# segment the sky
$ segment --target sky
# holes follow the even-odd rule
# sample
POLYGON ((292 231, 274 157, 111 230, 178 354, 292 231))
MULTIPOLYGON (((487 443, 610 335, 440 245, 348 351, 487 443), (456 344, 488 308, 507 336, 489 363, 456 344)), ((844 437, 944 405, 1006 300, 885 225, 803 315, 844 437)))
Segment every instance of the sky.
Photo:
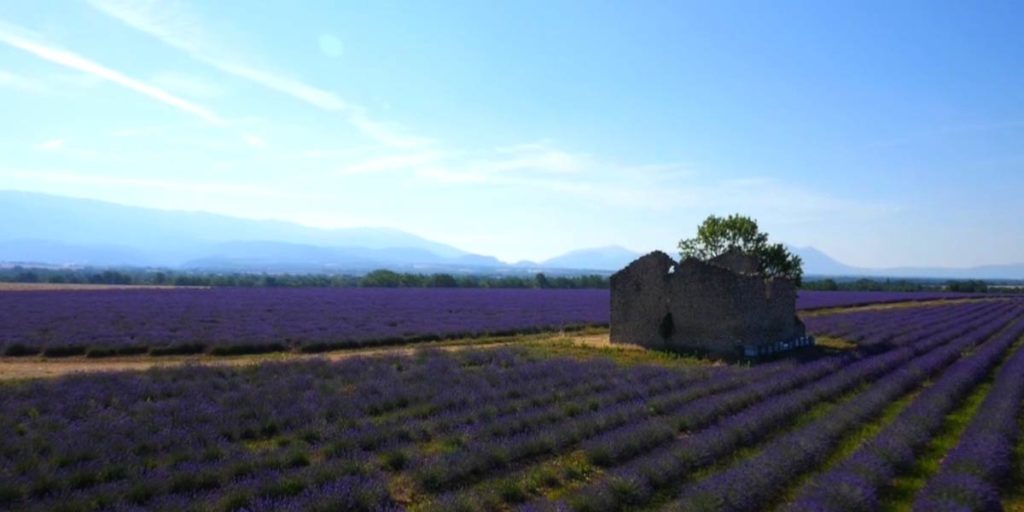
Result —
POLYGON ((819 248, 844 263, 866 267, 975 265, 1024 262, 1024 2, 861 1, 514 1, 302 2, 94 0, 85 1, 7 0, 0 10, 0 188, 92 198, 133 205, 288 220, 319 227, 388 226, 508 261, 542 260, 576 248, 618 245, 637 251, 672 250, 708 215, 752 215, 776 242, 819 248))

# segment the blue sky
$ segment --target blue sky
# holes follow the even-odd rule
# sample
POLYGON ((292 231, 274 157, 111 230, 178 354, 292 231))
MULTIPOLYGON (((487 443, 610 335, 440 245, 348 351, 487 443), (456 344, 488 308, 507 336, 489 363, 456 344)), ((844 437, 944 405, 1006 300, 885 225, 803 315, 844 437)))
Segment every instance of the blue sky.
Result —
POLYGON ((390 226, 510 261, 548 258, 570 249, 616 244, 640 251, 672 248, 707 215, 739 212, 754 216, 775 239, 799 246, 812 245, 849 264, 873 267, 912 265, 960 266, 1024 261, 1024 30, 1024 4, 1017 2, 527 2, 205 2, 96 0, 83 2, 10 1, 0 4, 0 188, 41 191, 138 205, 291 220, 319 227, 390 226))

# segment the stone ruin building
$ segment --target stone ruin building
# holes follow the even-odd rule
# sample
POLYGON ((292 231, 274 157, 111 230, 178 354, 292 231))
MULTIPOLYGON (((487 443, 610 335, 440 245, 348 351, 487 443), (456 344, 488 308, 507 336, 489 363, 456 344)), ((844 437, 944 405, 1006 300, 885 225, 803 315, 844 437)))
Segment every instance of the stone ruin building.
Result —
POLYGON ((756 258, 741 251, 731 250, 707 262, 691 257, 677 262, 663 252, 656 251, 639 258, 611 277, 611 303, 610 336, 612 343, 630 343, 652 348, 699 352, 717 355, 754 357, 813 344, 795 310, 797 290, 793 281, 783 278, 767 278, 762 275, 756 258))

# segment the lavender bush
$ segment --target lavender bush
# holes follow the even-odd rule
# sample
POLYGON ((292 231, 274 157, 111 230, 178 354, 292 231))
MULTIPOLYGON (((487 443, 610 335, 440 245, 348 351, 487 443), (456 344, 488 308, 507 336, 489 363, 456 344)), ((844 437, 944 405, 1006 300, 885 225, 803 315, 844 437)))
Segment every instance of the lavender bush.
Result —
MULTIPOLYGON (((457 337, 519 333, 607 325, 609 318, 609 292, 605 290, 441 289, 333 289, 217 288, 213 289, 181 289, 59 290, 0 293, 0 355, 17 356, 43 354, 51 357, 85 355, 97 357, 145 353, 165 355, 211 352, 220 355, 291 350, 314 352, 332 349, 457 337)), ((844 292, 803 291, 798 298, 797 308, 808 309, 910 300, 927 300, 957 296, 941 293, 844 292)), ((818 326, 812 322, 812 333, 818 326)))
POLYGON ((1018 419, 1024 398, 1024 350, 1018 349, 999 371, 989 392, 975 416, 962 434, 959 442, 944 459, 937 475, 932 477, 916 498, 914 505, 914 511, 923 511, 960 508, 977 511, 998 510, 998 493, 1000 485, 1005 482, 1012 468, 1012 454, 1019 435, 1018 419))
MULTIPOLYGON (((739 448, 763 441, 766 436, 814 404, 831 399, 859 384, 883 377, 871 392, 858 397, 859 403, 828 419, 834 424, 831 429, 804 429, 790 436, 797 445, 809 443, 808 437, 822 443, 836 440, 838 435, 859 422, 869 413, 887 405, 896 394, 922 382, 928 374, 956 360, 963 349, 983 340, 1020 312, 1003 307, 990 310, 962 326, 937 335, 925 328, 919 329, 919 340, 901 349, 856 361, 845 361, 843 369, 821 379, 810 379, 808 385, 783 393, 789 387, 781 387, 753 402, 751 406, 732 415, 728 409, 709 416, 717 422, 648 455, 624 464, 569 498, 569 502, 578 510, 606 510, 647 500, 633 492, 622 494, 621 488, 660 488, 680 484, 691 472, 720 460, 739 448), (971 336, 960 340, 956 337, 969 332, 971 336), (823 433, 832 431, 834 435, 823 437, 823 433)), ((778 442, 788 454, 777 460, 754 459, 737 470, 719 477, 722 482, 752 486, 749 493, 728 489, 696 487, 682 509, 706 507, 710 510, 731 509, 723 493, 739 492, 741 497, 753 496, 754 504, 759 498, 752 483, 737 471, 754 471, 802 460, 787 451, 792 447, 784 440, 778 442)), ((772 381, 794 378, 791 373, 772 381)), ((698 428, 707 421, 689 425, 698 428)), ((821 454, 827 445, 819 444, 821 454)), ((779 476, 792 475, 784 470, 779 476)), ((771 387, 775 382, 769 381, 765 387, 771 387)), ((707 486, 717 485, 713 479, 707 486)))
POLYGON ((934 300, 979 297, 975 294, 952 292, 914 292, 864 291, 830 291, 800 290, 798 297, 797 305, 798 309, 807 310, 840 307, 847 307, 874 304, 911 301, 927 301, 934 300))
POLYGON ((790 506, 790 510, 865 510, 860 500, 848 500, 852 489, 859 490, 854 495, 869 495, 888 482, 896 472, 914 463, 914 453, 927 443, 942 424, 944 418, 974 386, 983 380, 1011 346, 1024 334, 1024 321, 1016 321, 1013 325, 999 333, 971 355, 961 359, 921 394, 873 439, 864 445, 848 458, 801 490, 798 499, 790 506), (861 482, 859 487, 836 487, 830 483, 838 480, 861 482))
POLYGON ((145 352, 157 355, 210 351, 223 354, 297 349, 306 351, 454 337, 529 332, 608 324, 608 294, 607 290, 367 289, 236 289, 215 289, 63 291, 14 292, 0 293, 0 354, 13 355, 110 355, 145 352))
MULTIPOLYGON (((952 406, 990 374, 1024 331, 1024 302, 1007 300, 958 303, 931 308, 902 308, 837 324, 863 345, 857 349, 749 366, 666 367, 622 365, 611 361, 544 358, 528 351, 503 348, 353 358, 338 362, 306 361, 237 368, 188 366, 135 373, 96 374, 0 384, 0 510, 393 510, 409 504, 429 510, 482 510, 521 506, 527 510, 615 510, 651 507, 671 499, 683 510, 751 510, 774 503, 796 475, 817 471, 846 435, 910 392, 924 389, 895 421, 850 458, 817 476, 792 507, 799 509, 873 510, 881 484, 900 472, 952 406), (558 502, 548 503, 541 492, 515 485, 518 472, 567 458, 589 466, 590 475, 559 473, 545 485, 566 485, 558 502), (809 418, 800 415, 824 403, 828 413, 809 418)), ((1011 460, 1005 448, 1013 445, 1021 394, 1022 350, 1005 364, 972 426, 919 499, 919 509, 965 507, 983 510, 992 503, 1011 460)))

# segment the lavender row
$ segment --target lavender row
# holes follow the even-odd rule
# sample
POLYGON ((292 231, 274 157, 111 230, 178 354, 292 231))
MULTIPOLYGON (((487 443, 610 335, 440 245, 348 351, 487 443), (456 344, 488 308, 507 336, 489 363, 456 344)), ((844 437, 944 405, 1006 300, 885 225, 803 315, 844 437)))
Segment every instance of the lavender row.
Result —
MULTIPOLYGON (((701 428, 733 412, 755 404, 767 397, 795 388, 834 372, 851 360, 845 357, 836 357, 816 361, 789 372, 768 376, 763 380, 735 390, 690 401, 683 401, 669 396, 667 400, 653 400, 648 403, 648 407, 653 416, 642 416, 633 421, 587 441, 583 445, 584 452, 593 463, 606 466, 617 464, 625 459, 648 453, 674 439, 679 432, 701 428)), ((613 506, 616 502, 612 496, 602 492, 607 481, 601 481, 585 490, 584 494, 590 492, 603 507, 613 506)), ((583 508, 588 508, 583 502, 590 498, 571 500, 583 508)), ((659 450, 656 454, 665 454, 665 450, 659 450)))
MULTIPOLYGON (((253 475, 307 466, 313 453, 326 453, 342 474, 360 469, 358 448, 345 453, 329 449, 358 418, 387 411, 410 398, 440 396, 449 388, 483 382, 475 372, 462 371, 461 360, 430 354, 416 365, 404 358, 383 358, 334 364, 270 365, 244 372, 192 368, 138 375, 101 375, 27 384, 7 389, 0 399, 4 430, 18 436, 0 439, 0 473, 2 482, 20 482, 12 493, 43 503, 76 498, 76 493, 92 497, 92 488, 129 479, 139 481, 138 498, 159 493, 164 486, 192 491, 192 487, 239 487, 229 482, 253 475), (274 445, 262 457, 255 457, 243 446, 271 439, 288 439, 290 447, 274 445), (198 471, 178 465, 206 462, 198 482, 174 482, 198 471), (150 464, 165 459, 172 454, 171 467, 150 464), (180 428, 168 428, 168 418, 180 428), (354 386, 358 392, 344 392, 354 386)), ((510 372, 505 368, 529 365, 508 352, 494 351, 487 368, 492 375, 510 372)), ((313 474, 306 477, 308 485, 330 483, 313 474)), ((263 495, 255 488, 253 500, 263 495)))
POLYGON ((608 291, 602 290, 377 289, 319 289, 216 289, 64 291, 0 293, 0 354, 29 355, 42 352, 48 355, 114 355, 149 351, 154 354, 199 352, 232 353, 289 350, 315 351, 336 348, 457 337, 529 332, 608 324, 608 291))
MULTIPOLYGON (((943 345, 962 332, 992 324, 997 318, 993 313, 963 327, 961 332, 951 332, 939 337, 925 338, 917 344, 852 363, 838 372, 808 386, 769 398, 733 415, 719 414, 720 420, 711 427, 674 442, 671 446, 619 468, 605 478, 583 489, 570 499, 576 509, 587 510, 613 509, 620 505, 635 504, 650 498, 652 491, 678 482, 697 469, 705 466, 740 447, 758 442, 767 434, 777 429, 817 403, 834 398, 862 383, 891 372, 916 356, 943 345)), ((647 442, 645 427, 606 436, 598 453, 614 450, 634 455, 632 446, 647 442)), ((957 356, 968 341, 945 348, 942 352, 949 361, 957 356)), ((978 335, 987 332, 983 328, 978 335)))
POLYGON ((720 372, 709 375, 707 379, 689 386, 666 386, 651 382, 623 381, 618 387, 588 397, 581 403, 556 403, 550 407, 529 412, 525 418, 501 418, 502 422, 489 422, 463 429, 458 439, 460 450, 444 455, 423 457, 415 461, 417 479, 426 487, 433 490, 441 490, 479 478, 505 467, 518 460, 543 454, 553 454, 608 430, 636 421, 649 415, 655 402, 668 399, 678 407, 687 402, 733 389, 739 387, 761 387, 757 381, 759 377, 782 373, 781 365, 752 371, 747 375, 736 375, 729 372, 720 372))
MULTIPOLYGON (((531 433, 558 428, 568 421, 579 421, 581 414, 638 399, 644 400, 650 405, 659 400, 685 401, 734 389, 780 373, 794 371, 794 362, 780 361, 745 370, 730 367, 702 368, 668 371, 663 368, 638 366, 623 372, 615 365, 598 361, 576 367, 552 369, 564 383, 532 389, 537 381, 516 385, 502 381, 502 390, 513 390, 518 400, 496 400, 481 396, 461 399, 460 403, 477 406, 448 409, 439 415, 392 416, 388 422, 375 421, 366 428, 378 436, 419 440, 442 439, 441 435, 455 431, 458 439, 446 438, 477 454, 468 458, 479 458, 488 451, 487 445, 507 444, 508 438, 528 439, 531 433), (592 370, 593 366, 618 368, 618 372, 608 372, 609 380, 599 380, 592 370)), ((458 455, 459 461, 448 460, 442 463, 435 460, 423 461, 419 465, 455 468, 467 465, 466 456, 458 455)), ((453 469, 447 479, 453 479, 460 471, 453 469)), ((451 393, 467 396, 467 391, 459 389, 451 393)), ((552 367, 555 363, 541 363, 534 366, 552 367)), ((505 451, 507 447, 498 447, 498 451, 505 451)))
MULTIPOLYGON (((311 454, 320 440, 330 437, 333 424, 359 414, 360 405, 340 394, 312 392, 309 385, 318 381, 333 389, 345 385, 325 365, 305 364, 293 371, 275 365, 238 373, 197 367, 143 374, 100 375, 34 383, 7 390, 0 398, 0 430, 11 433, 0 439, 0 508, 44 510, 86 508, 101 504, 101 508, 172 510, 182 503, 207 503, 211 509, 226 499, 244 505, 294 500, 320 489, 349 489, 352 509, 385 509, 392 503, 382 484, 382 477, 355 455, 311 466, 311 454), (286 445, 271 445, 255 454, 247 445, 283 435, 295 437, 286 445)), ((356 378, 365 374, 357 368, 346 367, 342 372, 356 378)), ((323 494, 323 505, 335 498, 323 494)))
POLYGON ((811 315, 804 319, 807 328, 815 334, 833 336, 853 341, 859 341, 879 333, 890 335, 895 335, 909 328, 905 321, 920 322, 927 318, 932 318, 939 314, 944 314, 983 306, 986 304, 980 303, 960 303, 924 308, 911 308, 877 309, 858 311, 849 311, 826 314, 811 315))
POLYGON ((828 315, 809 317, 805 321, 809 330, 818 335, 829 335, 855 342, 858 346, 870 348, 898 345, 904 334, 924 325, 932 325, 937 327, 971 317, 981 311, 988 310, 990 303, 983 302, 962 303, 924 308, 903 308, 891 310, 876 310, 851 313, 839 313, 828 315))
MULTIPOLYGON (((631 388, 640 385, 649 392, 689 385, 716 375, 731 375, 741 381, 749 377, 724 369, 694 369, 687 371, 667 371, 661 368, 635 367, 626 371, 610 362, 596 362, 585 365, 567 365, 558 360, 530 362, 505 361, 499 363, 506 371, 478 374, 468 367, 432 369, 433 373, 462 374, 470 378, 441 389, 414 382, 403 384, 399 389, 424 389, 419 399, 405 394, 401 399, 402 409, 388 410, 386 420, 376 416, 366 418, 337 433, 331 442, 331 452, 343 452, 354 448, 375 449, 385 445, 392 450, 402 450, 405 445, 439 439, 453 430, 465 437, 471 431, 485 431, 494 435, 508 429, 520 428, 526 418, 564 412, 574 408, 577 401, 590 402, 598 396, 613 394, 620 395, 619 387, 631 388)), ((474 360, 478 369, 485 369, 491 358, 479 359, 488 354, 500 355, 509 351, 497 350, 462 353, 463 358, 474 360)))
MULTIPOLYGON (((675 506, 679 510, 705 510, 738 511, 761 507, 776 500, 792 479, 812 469, 823 462, 846 434, 863 422, 877 416, 894 400, 922 384, 926 379, 953 364, 942 376, 936 385, 943 382, 959 382, 966 364, 970 372, 976 371, 970 359, 960 359, 960 351, 966 347, 984 340, 994 329, 977 332, 953 345, 947 346, 914 360, 909 367, 889 375, 873 384, 868 390, 831 411, 828 415, 770 442, 757 454, 712 475, 685 488, 675 506)), ((986 354, 996 352, 996 357, 1007 347, 994 340, 985 344, 983 350, 986 354)))
POLYGON ((906 320, 917 320, 925 318, 939 318, 974 310, 983 309, 990 305, 990 301, 970 301, 909 308, 873 309, 858 311, 843 311, 827 314, 811 315, 804 321, 809 327, 813 326, 816 332, 847 338, 858 336, 869 336, 878 333, 897 334, 904 329, 906 320))
POLYGON ((389 413, 385 421, 373 418, 351 426, 334 445, 369 447, 388 443, 391 449, 402 449, 403 445, 434 440, 465 446, 555 426, 586 411, 603 408, 640 396, 656 396, 682 389, 697 396, 736 387, 772 373, 788 370, 791 365, 783 362, 758 367, 756 371, 727 368, 695 368, 667 371, 663 368, 638 366, 624 370, 610 362, 595 361, 585 365, 568 366, 558 361, 540 361, 500 378, 488 373, 486 385, 462 385, 424 401, 405 412, 389 413))
POLYGON ((1002 314, 1019 308, 1019 303, 1011 302, 999 302, 981 307, 968 308, 948 315, 943 315, 939 313, 928 315, 922 312, 922 316, 927 316, 933 319, 931 323, 915 333, 909 333, 905 332, 891 337, 877 336, 871 340, 867 340, 866 347, 877 350, 877 346, 881 345, 883 348, 898 347, 910 343, 919 336, 930 336, 943 334, 958 330, 962 331, 962 327, 967 323, 985 313, 1002 314))
MULTIPOLYGON (((673 404, 670 397, 654 401, 650 404, 654 412, 672 419, 673 427, 677 430, 691 430, 730 413, 790 389, 815 380, 842 368, 841 374, 858 375, 857 371, 867 363, 874 364, 871 359, 857 363, 853 357, 845 358, 825 359, 803 367, 796 371, 763 381, 756 386, 738 390, 730 394, 711 397, 696 402, 683 409, 679 409, 680 404, 673 404)), ((917 333, 917 338, 920 342, 907 349, 887 358, 897 362, 931 349, 962 333, 984 325, 999 315, 1002 310, 990 307, 986 314, 974 317, 971 322, 948 329, 944 325, 937 330, 932 326, 922 327, 917 333)), ((615 431, 607 435, 607 444, 615 445, 615 431)), ((610 447, 603 447, 602 451, 617 451, 610 447)), ((595 446, 601 440, 594 440, 595 446)))
POLYGON ((1000 506, 999 486, 1004 484, 1011 470, 1013 450, 1019 435, 1018 415, 1021 411, 1024 398, 1024 350, 1018 348, 1011 359, 1000 369, 988 394, 976 414, 962 434, 958 445, 950 451, 943 461, 938 473, 929 480, 914 502, 913 509, 917 512, 940 510, 951 510, 959 508, 971 510, 998 510, 1000 506))
MULTIPOLYGON (((319 362, 272 364, 242 369, 191 367, 135 373, 80 376, 0 386, 0 431, 10 433, 0 437, 0 508, 49 510, 58 505, 120 509, 175 509, 187 501, 200 508, 260 510, 322 508, 365 510, 396 506, 383 483, 426 454, 424 446, 459 439, 461 433, 477 428, 481 439, 499 431, 504 420, 516 418, 514 410, 586 404, 597 392, 635 389, 652 395, 665 391, 700 387, 721 375, 747 383, 759 370, 714 369, 689 371, 566 360, 532 360, 522 351, 498 349, 456 353, 424 352, 415 356, 362 358, 333 363, 319 362), (450 413, 477 415, 467 427, 455 426, 451 437, 425 425, 450 413), (373 425, 386 424, 394 418, 403 418, 414 425, 406 430, 376 433, 373 425), (511 416, 487 413, 488 406, 505 403, 511 416), (581 387, 586 383, 597 383, 595 390, 581 387), (579 392, 565 392, 576 384, 579 392)), ((625 422, 639 412, 627 397, 623 403, 600 402, 598 414, 625 422)), ((777 372, 788 368, 780 364, 768 367, 777 372)), ((452 445, 462 453, 471 447, 452 445)))
POLYGON ((714 395, 689 403, 672 401, 670 407, 666 407, 663 400, 651 404, 651 408, 656 415, 609 432, 584 444, 583 449, 593 463, 609 467, 625 460, 648 452, 675 438, 676 433, 698 429, 736 411, 756 405, 773 396, 801 386, 838 371, 849 361, 845 358, 830 358, 805 367, 796 372, 780 375, 762 382, 719 395, 714 395))
POLYGON ((952 292, 885 292, 863 291, 826 291, 800 290, 798 297, 798 309, 809 310, 840 307, 849 307, 873 304, 914 301, 928 301, 944 299, 953 299, 979 297, 975 294, 952 292))
MULTIPOLYGON (((673 403, 676 393, 648 400, 648 406, 654 414, 641 416, 634 421, 583 442, 583 449, 593 462, 602 465, 613 465, 625 459, 650 451, 675 437, 676 431, 697 428, 727 415, 732 411, 757 403, 790 386, 796 386, 833 373, 854 360, 845 358, 822 360, 787 373, 769 377, 754 385, 689 403, 673 403)), ((926 351, 968 330, 988 324, 1007 309, 1009 305, 989 303, 972 318, 973 323, 963 323, 950 330, 950 326, 921 326, 919 332, 921 337, 931 336, 920 344, 902 352, 905 356, 926 351), (936 330, 948 330, 941 336, 934 335, 936 330)), ((608 493, 595 489, 608 486, 607 482, 601 482, 589 489, 594 495, 594 501, 610 504, 615 502, 608 493)), ((792 408, 787 414, 792 414, 820 399, 808 393, 800 406, 792 408)), ((661 470, 660 475, 671 475, 664 471, 663 459, 652 464, 661 470)), ((651 459, 657 459, 667 451, 659 450, 651 459)), ((761 409, 776 413, 775 406, 761 409)), ((785 414, 774 414, 773 418, 782 419, 785 414)), ((703 442, 693 446, 705 446, 703 442)))
MULTIPOLYGON (((529 332, 609 323, 608 290, 411 289, 253 289, 219 288, 215 289, 141 289, 14 292, 0 293, 0 355, 82 355, 103 356, 149 352, 153 354, 211 352, 223 354, 288 350, 322 351, 337 348, 467 336, 529 332)), ((806 291, 798 299, 798 309, 902 300, 923 300, 952 296, 948 294, 909 294, 806 291)))
MULTIPOLYGON (((500 393, 478 394, 471 390, 479 386, 462 386, 444 394, 446 403, 455 404, 446 396, 458 395, 457 406, 440 408, 430 402, 410 410, 413 414, 389 413, 387 421, 363 421, 337 434, 331 442, 331 452, 343 452, 357 447, 364 450, 384 447, 405 459, 410 458, 409 465, 426 469, 417 473, 423 483, 432 488, 442 488, 466 475, 500 467, 502 463, 534 453, 548 441, 550 429, 561 430, 562 440, 572 433, 563 427, 571 422, 576 425, 572 432, 577 432, 621 404, 639 397, 673 393, 680 389, 697 396, 735 387, 772 373, 788 370, 790 364, 776 363, 759 368, 755 371, 735 371, 727 368, 693 369, 683 372, 651 367, 635 367, 625 371, 611 364, 594 363, 570 366, 551 361, 529 365, 529 373, 536 373, 536 367, 543 367, 560 378, 538 387, 513 375, 495 381, 500 393), (442 463, 430 457, 418 457, 410 453, 411 445, 425 441, 460 447, 442 463), (507 400, 510 391, 521 399, 507 400)), ((548 451, 560 445, 548 445, 548 451)))
POLYGON ((963 358, 931 386, 925 389, 920 395, 874 438, 832 469, 816 478, 799 491, 796 501, 790 505, 789 510, 858 510, 878 508, 877 490, 885 485, 903 469, 913 464, 916 452, 925 445, 942 425, 947 414, 979 383, 987 377, 992 369, 1024 332, 1024 321, 1018 320, 1008 329, 1002 332, 972 355, 963 358))
MULTIPOLYGON (((611 398, 624 399, 619 387, 630 388, 640 384, 633 373, 599 374, 589 369, 588 366, 561 368, 562 376, 577 381, 573 386, 567 380, 561 387, 557 383, 536 387, 525 386, 513 393, 509 400, 476 400, 467 408, 460 407, 444 410, 440 414, 423 416, 418 418, 400 415, 383 422, 373 421, 356 426, 340 435, 345 441, 335 441, 336 446, 343 443, 348 447, 356 446, 365 449, 386 444, 391 450, 405 450, 408 445, 432 441, 446 442, 464 447, 471 432, 481 432, 483 436, 499 437, 502 433, 526 430, 534 426, 533 422, 551 421, 563 415, 572 415, 581 411, 580 402, 602 408, 615 402, 611 398)), ((656 378, 644 383, 650 389, 677 385, 681 380, 656 378)), ((469 397, 475 393, 453 389, 453 393, 469 397)))

